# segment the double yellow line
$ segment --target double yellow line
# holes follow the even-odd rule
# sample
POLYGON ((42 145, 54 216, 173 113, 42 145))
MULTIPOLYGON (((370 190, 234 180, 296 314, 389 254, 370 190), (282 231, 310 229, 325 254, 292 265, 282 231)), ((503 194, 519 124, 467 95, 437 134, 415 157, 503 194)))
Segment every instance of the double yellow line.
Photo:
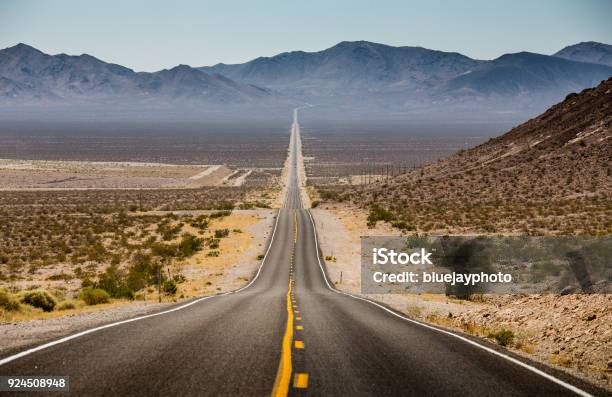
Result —
POLYGON ((292 370, 292 360, 291 356, 293 336, 294 318, 292 299, 293 284, 294 282, 293 276, 294 254, 298 236, 297 213, 294 209, 293 213, 294 233, 294 243, 290 266, 290 270, 288 290, 286 295, 287 315, 287 322, 284 336, 283 337, 281 357, 274 386, 272 393, 272 397, 285 397, 288 393, 291 380, 292 370))
POLYGON ((293 335, 293 324, 294 318, 291 301, 291 297, 293 278, 290 276, 287 297, 287 324, 283 340, 282 347, 281 358, 272 394, 273 397, 282 397, 287 396, 291 379, 292 369, 291 350, 293 335))

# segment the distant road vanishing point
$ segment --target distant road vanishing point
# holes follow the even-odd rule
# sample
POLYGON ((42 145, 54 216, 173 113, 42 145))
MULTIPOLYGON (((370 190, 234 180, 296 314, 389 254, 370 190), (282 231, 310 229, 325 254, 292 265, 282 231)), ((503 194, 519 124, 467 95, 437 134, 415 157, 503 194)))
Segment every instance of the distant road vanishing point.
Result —
MULTIPOLYGON (((70 377, 70 395, 79 396, 352 396, 560 396, 605 394, 592 386, 559 372, 466 337, 412 320, 378 303, 336 290, 327 279, 319 253, 316 230, 311 213, 303 204, 300 125, 296 108, 291 129, 288 168, 288 186, 283 208, 278 211, 273 233, 260 268, 249 284, 236 291, 182 303, 164 311, 88 330, 0 359, 0 375, 49 375, 70 377)), ((14 394, 23 397, 27 391, 14 394)))

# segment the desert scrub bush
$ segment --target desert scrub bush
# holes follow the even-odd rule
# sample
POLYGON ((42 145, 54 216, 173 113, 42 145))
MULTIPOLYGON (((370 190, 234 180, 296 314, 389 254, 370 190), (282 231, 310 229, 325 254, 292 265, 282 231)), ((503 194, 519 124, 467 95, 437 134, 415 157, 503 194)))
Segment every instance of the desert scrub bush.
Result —
POLYGON ((311 207, 314 208, 318 207, 320 203, 320 201, 318 200, 313 200, 311 203, 311 207))
POLYGON ((217 249, 219 248, 220 240, 215 238, 209 238, 205 240, 207 245, 210 249, 217 249))
POLYGON ((377 221, 382 221, 389 222, 393 220, 393 214, 389 211, 376 205, 375 205, 370 208, 369 214, 367 220, 367 226, 371 228, 376 226, 377 221))
POLYGON ((229 235, 229 229, 225 228, 226 229, 219 229, 215 230, 214 236, 218 239, 226 237, 229 235))
POLYGON ((162 285, 163 292, 167 294, 172 295, 176 294, 177 290, 177 286, 175 281, 173 280, 165 280, 162 285))
POLYGON ((409 231, 416 230, 416 227, 413 225, 406 223, 408 222, 402 221, 394 221, 396 222, 392 222, 392 226, 398 229, 405 231, 409 231))
POLYGON ((180 232, 182 230, 183 224, 179 223, 175 225, 170 225, 167 219, 162 222, 158 224, 157 231, 161 236, 163 240, 168 241, 174 239, 180 232))
POLYGON ((41 309, 46 312, 50 312, 53 311, 56 305, 56 301, 54 297, 47 292, 42 290, 36 290, 23 293, 21 300, 22 303, 41 309))
POLYGON ((505 329, 496 332, 492 332, 487 335, 487 338, 495 339, 499 345, 503 346, 507 346, 512 343, 513 340, 515 336, 513 332, 509 330, 504 330, 505 329))
POLYGON ((173 257, 177 255, 177 246, 174 244, 154 243, 150 246, 152 255, 160 257, 165 258, 173 257))
POLYGON ((206 256, 209 257, 219 257, 219 253, 220 254, 218 250, 211 250, 213 251, 209 251, 206 256))
POLYGON ((104 273, 100 275, 99 279, 95 286, 106 291, 111 297, 133 299, 134 295, 134 291, 127 286, 127 274, 115 265, 109 265, 104 273))
POLYGON ((192 227, 200 229, 202 231, 206 230, 208 226, 208 221, 206 215, 200 215, 193 221, 190 224, 192 227))
POLYGON ((176 273, 172 278, 173 281, 174 279, 174 282, 178 284, 178 283, 182 283, 186 282, 186 278, 183 274, 179 273, 176 273))
POLYGON ((84 301, 88 305, 95 305, 104 303, 108 303, 110 300, 110 296, 105 290, 98 288, 87 287, 82 290, 79 296, 80 299, 84 301))
POLYGON ((15 311, 19 310, 20 306, 18 299, 14 295, 7 291, 0 289, 0 308, 6 311, 15 311))
POLYGON ((192 255, 196 252, 200 250, 203 244, 204 240, 193 235, 185 232, 182 236, 177 248, 178 256, 183 258, 188 257, 192 255))

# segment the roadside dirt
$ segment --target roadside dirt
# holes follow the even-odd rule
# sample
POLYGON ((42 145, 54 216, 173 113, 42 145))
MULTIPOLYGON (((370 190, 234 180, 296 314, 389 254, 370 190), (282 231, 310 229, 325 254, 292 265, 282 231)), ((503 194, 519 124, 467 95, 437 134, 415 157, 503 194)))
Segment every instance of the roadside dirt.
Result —
POLYGON ((187 278, 187 282, 180 284, 180 295, 186 298, 199 296, 228 291, 239 288, 248 282, 257 269, 260 263, 258 256, 264 253, 267 239, 272 232, 275 210, 245 210, 241 211, 234 211, 231 215, 213 223, 210 229, 230 229, 230 236, 220 240, 219 257, 208 256, 209 250, 202 250, 183 262, 175 265, 175 271, 179 272, 187 278))

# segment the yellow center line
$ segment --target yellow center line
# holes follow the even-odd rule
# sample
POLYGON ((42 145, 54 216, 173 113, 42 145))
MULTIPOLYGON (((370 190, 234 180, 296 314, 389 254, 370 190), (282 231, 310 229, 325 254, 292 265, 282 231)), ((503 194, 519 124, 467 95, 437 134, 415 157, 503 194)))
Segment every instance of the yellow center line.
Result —
MULTIPOLYGON (((287 319, 286 328, 282 343, 281 359, 279 365, 272 393, 272 397, 283 397, 287 396, 291 382, 292 368, 291 350, 292 350, 294 314, 292 308, 292 297, 295 302, 293 291, 294 282, 293 277, 294 253, 292 251, 290 267, 290 272, 287 295, 286 293, 287 319)), ((297 219, 297 213, 294 209, 293 213, 294 229, 294 251, 298 236, 297 219)), ((294 388, 296 383, 297 377, 294 380, 294 388)), ((303 342, 300 342, 303 349, 303 342)), ((304 383, 303 378, 300 384, 304 383)), ((307 374, 306 376, 306 386, 307 384, 307 374)), ((298 319, 302 320, 299 316, 298 319)))
POLYGON ((272 393, 272 397, 282 397, 287 396, 288 393, 292 370, 291 353, 291 349, 293 334, 293 313, 291 309, 291 301, 290 299, 292 287, 290 279, 287 296, 287 324, 283 340, 281 358, 275 382, 272 393))
POLYGON ((296 373, 294 377, 294 381, 293 386, 295 388, 307 388, 308 386, 308 374, 306 373, 296 373))

